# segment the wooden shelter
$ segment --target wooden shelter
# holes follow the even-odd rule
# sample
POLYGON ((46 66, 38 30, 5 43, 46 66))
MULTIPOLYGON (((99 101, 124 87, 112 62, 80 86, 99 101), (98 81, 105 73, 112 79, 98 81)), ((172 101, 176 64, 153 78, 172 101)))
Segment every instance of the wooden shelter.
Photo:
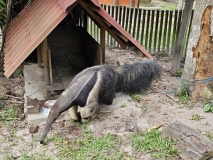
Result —
POLYGON ((100 6, 96 0, 47 0, 45 1, 39 0, 34 1, 20 12, 9 24, 6 34, 4 65, 5 76, 9 77, 24 60, 37 48, 38 66, 43 65, 45 70, 45 76, 47 91, 58 90, 64 89, 67 86, 60 86, 52 85, 58 80, 59 82, 61 76, 65 77, 65 83, 70 81, 70 77, 74 76, 76 73, 89 66, 100 64, 103 64, 105 59, 105 30, 119 43, 122 48, 126 48, 128 47, 132 49, 136 52, 148 57, 148 58, 152 59, 151 55, 133 38, 100 6), (87 32, 87 16, 89 16, 101 30, 100 38, 101 41, 99 45, 87 32), (77 27, 78 24, 73 23, 72 26, 65 26, 59 24, 66 22, 66 18, 71 14, 72 18, 74 13, 71 12, 78 7, 82 10, 80 19, 83 25, 77 27), (70 74, 74 71, 70 68, 70 64, 76 68, 74 74, 70 74), (62 69, 61 66, 57 69, 58 64, 63 66, 66 69, 62 69), (86 65, 80 65, 84 61, 86 65))

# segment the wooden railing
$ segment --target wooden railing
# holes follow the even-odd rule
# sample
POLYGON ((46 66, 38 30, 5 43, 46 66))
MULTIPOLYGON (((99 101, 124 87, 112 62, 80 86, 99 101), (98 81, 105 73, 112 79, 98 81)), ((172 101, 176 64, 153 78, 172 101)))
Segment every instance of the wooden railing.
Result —
MULTIPOLYGON (((118 6, 111 6, 103 5, 103 8, 133 37, 148 51, 151 53, 163 54, 164 55, 169 55, 173 52, 176 40, 179 30, 182 13, 182 10, 178 11, 179 10, 151 10, 139 8, 133 8, 118 6)), ((99 37, 100 31, 97 25, 90 19, 88 21, 88 31, 96 40, 96 41, 100 42, 99 37)), ((112 47, 120 47, 111 36, 106 32, 106 45, 112 47)), ((186 36, 186 42, 188 37, 186 36)))

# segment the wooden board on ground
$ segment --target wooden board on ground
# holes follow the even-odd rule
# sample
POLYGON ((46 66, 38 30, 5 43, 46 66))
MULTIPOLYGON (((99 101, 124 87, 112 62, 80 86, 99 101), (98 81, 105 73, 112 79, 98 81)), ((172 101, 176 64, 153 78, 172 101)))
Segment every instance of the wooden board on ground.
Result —
POLYGON ((209 160, 213 155, 213 142, 196 130, 189 127, 179 122, 173 122, 170 124, 165 126, 162 133, 163 133, 163 136, 174 139, 176 139, 178 140, 176 145, 175 146, 176 148, 180 150, 180 157, 185 160, 209 160))

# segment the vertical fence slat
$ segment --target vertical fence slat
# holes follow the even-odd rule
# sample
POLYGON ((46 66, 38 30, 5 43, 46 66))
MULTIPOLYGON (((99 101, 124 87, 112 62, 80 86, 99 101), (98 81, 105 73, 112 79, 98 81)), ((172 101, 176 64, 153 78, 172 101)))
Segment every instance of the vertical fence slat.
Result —
MULTIPOLYGON (((115 19, 117 23, 118 21, 118 17, 119 13, 118 10, 119 12, 119 7, 117 5, 115 8, 115 19)), ((114 40, 114 47, 118 47, 118 43, 114 40)))
POLYGON ((148 40, 149 36, 148 38, 149 33, 149 29, 150 19, 150 10, 148 10, 147 18, 146 23, 146 29, 145 42, 145 47, 147 50, 148 46, 148 40))
POLYGON ((170 11, 166 10, 165 18, 164 21, 165 19, 164 23, 164 27, 163 40, 162 53, 165 54, 165 45, 167 45, 166 42, 166 37, 168 36, 167 33, 168 17, 168 12, 170 11))
MULTIPOLYGON (((110 36, 108 32, 107 33, 107 41, 109 47, 110 45, 110 36)), ((108 10, 109 15, 111 15, 111 6, 108 5, 107 8, 107 12, 108 10)))
POLYGON ((123 11, 122 24, 123 29, 125 25, 126 10, 126 6, 124 6, 123 11))
POLYGON ((158 31, 159 17, 159 12, 161 11, 157 10, 156 12, 155 21, 155 29, 154 38, 154 42, 153 53, 156 53, 157 39, 158 31))
POLYGON ((118 22, 121 26, 122 13, 122 9, 123 9, 121 5, 119 8, 119 22, 118 22))
POLYGON ((177 24, 178 12, 176 9, 174 12, 174 18, 173 22, 174 22, 173 26, 172 39, 172 43, 171 52, 173 53, 175 45, 176 31, 177 24))
POLYGON ((137 23, 138 21, 137 28, 137 36, 136 37, 137 41, 139 41, 139 37, 141 29, 140 30, 141 20, 141 9, 137 9, 139 10, 138 16, 139 14, 138 18, 137 23))
POLYGON ((146 14, 146 10, 143 10, 143 14, 142 27, 141 40, 141 45, 144 46, 143 41, 144 43, 144 34, 145 28, 145 24, 146 20, 145 22, 146 14))
POLYGON ((134 16, 133 29, 133 33, 132 34, 133 38, 136 38, 135 34, 137 33, 135 33, 136 27, 137 26, 139 26, 137 24, 139 23, 136 23, 137 18, 138 14, 138 9, 137 8, 133 10, 136 12, 134 12, 134 16))
POLYGON ((132 31, 131 28, 132 30, 132 26, 133 14, 133 10, 134 12, 133 8, 130 8, 130 15, 129 28, 128 32, 132 35, 132 31))
MULTIPOLYGON (((111 12, 112 10, 111 15, 115 20, 114 16, 114 12, 115 8, 114 6, 111 6, 111 12)), ((111 35, 110 38, 110 46, 113 45, 113 39, 111 35)))
POLYGON ((173 11, 169 11, 169 16, 168 29, 167 43, 167 47, 166 52, 169 56, 170 54, 170 48, 171 42, 170 44, 171 34, 171 27, 172 23, 173 11))
POLYGON ((151 18, 150 29, 149 40, 149 44, 148 48, 149 52, 151 51, 152 47, 153 34, 154 22, 155 11, 153 9, 151 12, 151 18))
POLYGON ((163 23, 164 15, 164 11, 162 10, 160 14, 160 23, 159 34, 158 47, 158 54, 159 54, 161 46, 162 38, 162 33, 163 23))
POLYGON ((125 24, 126 22, 125 29, 127 32, 128 26, 129 14, 129 8, 127 8, 126 17, 125 24))

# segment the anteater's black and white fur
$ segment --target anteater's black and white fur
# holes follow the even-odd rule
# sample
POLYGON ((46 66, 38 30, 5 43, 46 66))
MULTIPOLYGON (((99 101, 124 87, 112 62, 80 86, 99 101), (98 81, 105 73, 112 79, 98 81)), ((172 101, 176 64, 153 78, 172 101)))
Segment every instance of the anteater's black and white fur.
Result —
POLYGON ((128 64, 118 67, 113 67, 105 65, 96 66, 88 68, 77 74, 68 87, 61 95, 57 100, 51 110, 46 123, 40 142, 43 143, 48 132, 51 126, 55 121, 61 113, 69 109, 72 119, 76 120, 80 118, 77 114, 77 108, 78 106, 82 107, 80 114, 82 120, 88 118, 94 114, 100 103, 107 104, 112 104, 116 92, 131 93, 138 92, 145 89, 149 88, 152 83, 154 79, 160 77, 160 68, 159 64, 155 61, 148 61, 136 62, 132 64, 128 64))

